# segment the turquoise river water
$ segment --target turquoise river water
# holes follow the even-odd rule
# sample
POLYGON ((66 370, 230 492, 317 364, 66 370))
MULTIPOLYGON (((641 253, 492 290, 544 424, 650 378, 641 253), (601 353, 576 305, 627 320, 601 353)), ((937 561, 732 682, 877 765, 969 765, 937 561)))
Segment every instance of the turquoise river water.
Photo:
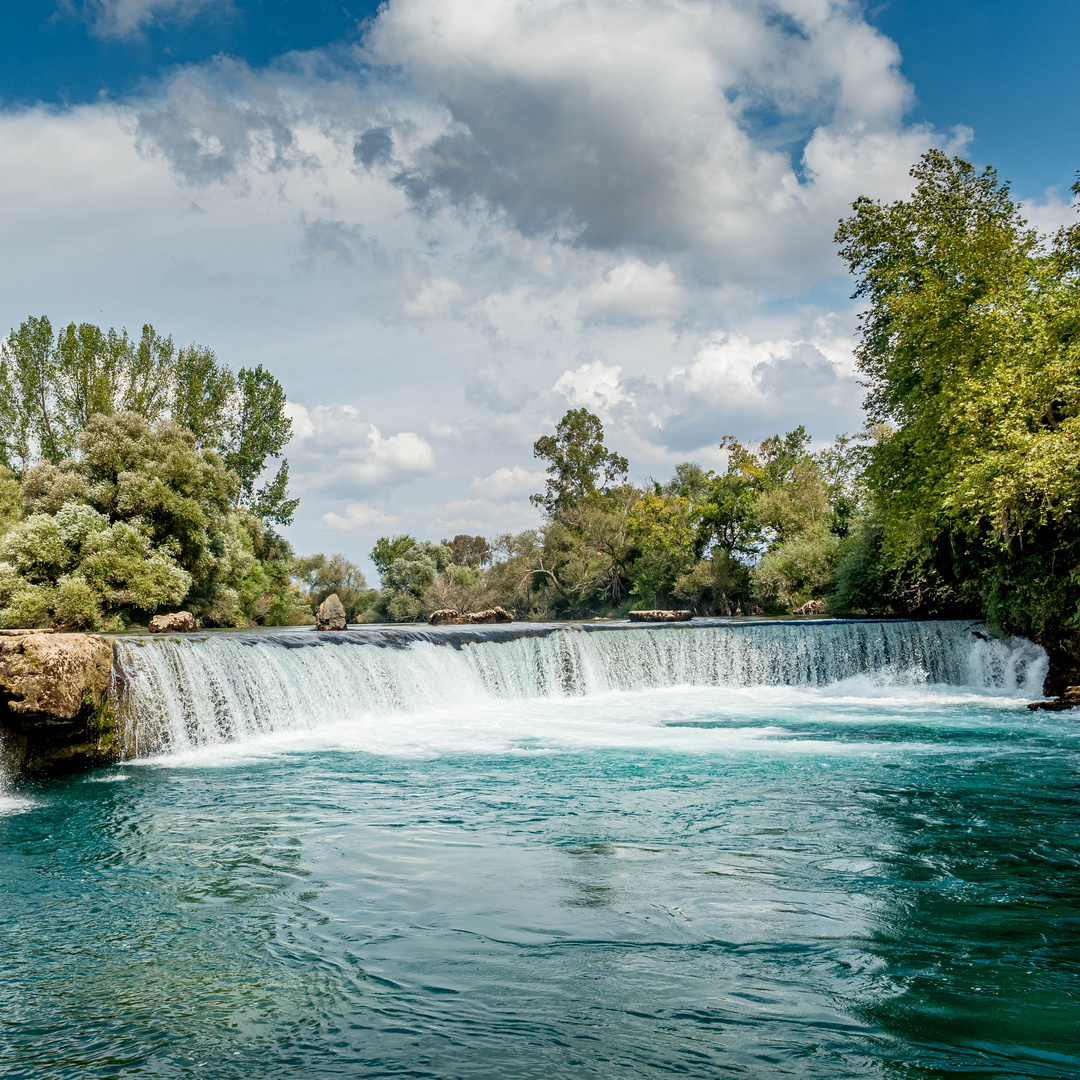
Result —
POLYGON ((462 633, 246 634, 121 641, 114 689, 138 752, 125 764, 68 779, 7 785, 0 797, 0 1075, 9 1078, 416 1078, 803 1077, 1080 1078, 1080 715, 1028 711, 1046 661, 1027 643, 987 641, 960 623, 839 623, 462 633))

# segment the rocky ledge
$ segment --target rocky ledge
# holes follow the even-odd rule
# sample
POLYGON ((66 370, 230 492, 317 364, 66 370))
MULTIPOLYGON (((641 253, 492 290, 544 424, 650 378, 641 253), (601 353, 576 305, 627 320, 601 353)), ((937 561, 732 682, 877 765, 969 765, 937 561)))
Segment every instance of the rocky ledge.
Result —
POLYGON ((689 621, 695 616, 691 610, 642 610, 640 611, 629 611, 628 616, 631 622, 666 622, 689 621))
POLYGON ((1051 700, 1047 700, 1030 703, 1027 707, 1031 710, 1062 711, 1074 708, 1080 707, 1080 686, 1070 686, 1065 688, 1059 696, 1051 700))
POLYGON ((437 626, 442 625, 466 625, 508 623, 514 621, 514 614, 498 606, 484 611, 463 613, 455 609, 441 609, 432 613, 428 620, 429 624, 437 626))
POLYGON ((20 631, 0 633, 0 754, 9 773, 35 775, 55 773, 106 764, 119 758, 120 747, 114 715, 107 694, 111 678, 112 652, 110 641, 95 635, 41 631, 20 631))

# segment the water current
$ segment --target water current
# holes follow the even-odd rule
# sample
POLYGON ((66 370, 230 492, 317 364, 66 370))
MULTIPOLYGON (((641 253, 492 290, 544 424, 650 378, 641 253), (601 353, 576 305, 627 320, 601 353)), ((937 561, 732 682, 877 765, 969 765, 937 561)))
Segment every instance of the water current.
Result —
POLYGON ((484 631, 239 634, 121 641, 115 691, 135 754, 122 765, 63 780, 20 784, 0 797, 0 1076, 24 1079, 151 1077, 265 1078, 818 1077, 1080 1078, 1080 723, 1074 713, 1029 713, 1046 660, 1029 644, 984 640, 963 623, 838 623, 643 629, 513 628, 484 631))

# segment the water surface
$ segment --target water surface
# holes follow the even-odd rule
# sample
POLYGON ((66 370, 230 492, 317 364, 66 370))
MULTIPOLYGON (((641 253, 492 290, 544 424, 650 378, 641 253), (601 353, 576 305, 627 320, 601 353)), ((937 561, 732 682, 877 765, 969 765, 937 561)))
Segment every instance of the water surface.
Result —
POLYGON ((908 673, 872 672, 821 686, 677 686, 481 701, 334 716, 218 742, 194 740, 89 776, 23 786, 0 807, 0 1074, 12 1077, 476 1077, 1079 1077, 1080 983, 1080 725, 1073 714, 1028 713, 1020 689, 929 684, 908 673))

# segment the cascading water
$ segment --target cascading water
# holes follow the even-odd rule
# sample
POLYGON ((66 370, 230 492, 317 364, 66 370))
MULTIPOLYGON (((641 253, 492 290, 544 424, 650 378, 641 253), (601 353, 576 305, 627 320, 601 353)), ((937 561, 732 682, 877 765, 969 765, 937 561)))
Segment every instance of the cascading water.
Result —
POLYGON ((366 630, 319 636, 308 630, 118 640, 116 652, 116 693, 125 724, 127 745, 135 755, 223 743, 270 732, 311 729, 322 723, 520 699, 566 698, 669 687, 823 686, 863 674, 894 684, 943 684, 1005 694, 1038 695, 1046 664, 1044 651, 1026 641, 988 639, 966 622, 841 621, 809 623, 701 624, 679 627, 556 626, 443 632, 366 630))

